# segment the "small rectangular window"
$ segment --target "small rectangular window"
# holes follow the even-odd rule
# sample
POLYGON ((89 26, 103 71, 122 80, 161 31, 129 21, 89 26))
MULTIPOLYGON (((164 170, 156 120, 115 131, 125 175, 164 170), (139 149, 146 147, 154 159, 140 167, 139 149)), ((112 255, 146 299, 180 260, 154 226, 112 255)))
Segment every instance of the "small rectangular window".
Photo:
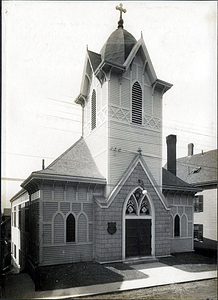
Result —
POLYGON ((201 224, 194 224, 194 240, 203 242, 203 225, 201 224))
POLYGON ((199 196, 195 196, 194 201, 194 212, 203 212, 203 195, 197 195, 199 196))

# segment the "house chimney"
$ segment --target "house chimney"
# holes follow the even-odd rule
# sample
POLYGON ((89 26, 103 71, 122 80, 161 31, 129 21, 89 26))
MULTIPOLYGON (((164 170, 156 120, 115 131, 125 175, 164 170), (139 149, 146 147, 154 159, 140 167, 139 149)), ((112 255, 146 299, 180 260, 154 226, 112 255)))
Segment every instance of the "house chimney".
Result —
POLYGON ((194 145, 195 144, 191 143, 189 144, 188 145, 188 156, 192 156, 194 153, 194 145))
POLYGON ((176 175, 176 145, 177 139, 176 135, 170 135, 166 137, 167 149, 167 170, 173 174, 176 175))
POLYGON ((42 170, 46 169, 45 168, 45 161, 46 160, 42 159, 42 170))

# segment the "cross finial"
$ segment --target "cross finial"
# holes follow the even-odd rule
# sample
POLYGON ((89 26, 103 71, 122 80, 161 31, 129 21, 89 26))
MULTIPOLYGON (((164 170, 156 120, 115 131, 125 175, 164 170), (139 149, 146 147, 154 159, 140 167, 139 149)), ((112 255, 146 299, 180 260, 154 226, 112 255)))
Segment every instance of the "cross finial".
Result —
POLYGON ((126 13, 127 10, 123 8, 123 4, 121 3, 120 2, 120 6, 116 6, 116 10, 119 10, 120 12, 120 18, 118 22, 118 29, 119 27, 123 28, 123 25, 122 12, 125 13, 126 13))

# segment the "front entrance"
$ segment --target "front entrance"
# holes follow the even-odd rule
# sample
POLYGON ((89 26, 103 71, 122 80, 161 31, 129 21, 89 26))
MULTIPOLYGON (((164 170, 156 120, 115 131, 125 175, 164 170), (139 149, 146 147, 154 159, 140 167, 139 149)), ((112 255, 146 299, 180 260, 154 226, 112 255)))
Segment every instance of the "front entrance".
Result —
POLYGON ((126 245, 126 257, 130 257, 147 256, 151 255, 151 219, 126 219, 126 227, 125 225, 126 231, 125 235, 126 245))

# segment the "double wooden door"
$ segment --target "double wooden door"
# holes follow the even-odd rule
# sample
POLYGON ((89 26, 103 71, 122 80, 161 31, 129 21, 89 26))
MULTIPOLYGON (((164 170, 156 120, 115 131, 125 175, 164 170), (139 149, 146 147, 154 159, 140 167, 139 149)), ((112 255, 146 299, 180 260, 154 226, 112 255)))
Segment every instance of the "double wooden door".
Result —
POLYGON ((151 219, 126 219, 126 257, 132 257, 147 256, 151 255, 151 219))

